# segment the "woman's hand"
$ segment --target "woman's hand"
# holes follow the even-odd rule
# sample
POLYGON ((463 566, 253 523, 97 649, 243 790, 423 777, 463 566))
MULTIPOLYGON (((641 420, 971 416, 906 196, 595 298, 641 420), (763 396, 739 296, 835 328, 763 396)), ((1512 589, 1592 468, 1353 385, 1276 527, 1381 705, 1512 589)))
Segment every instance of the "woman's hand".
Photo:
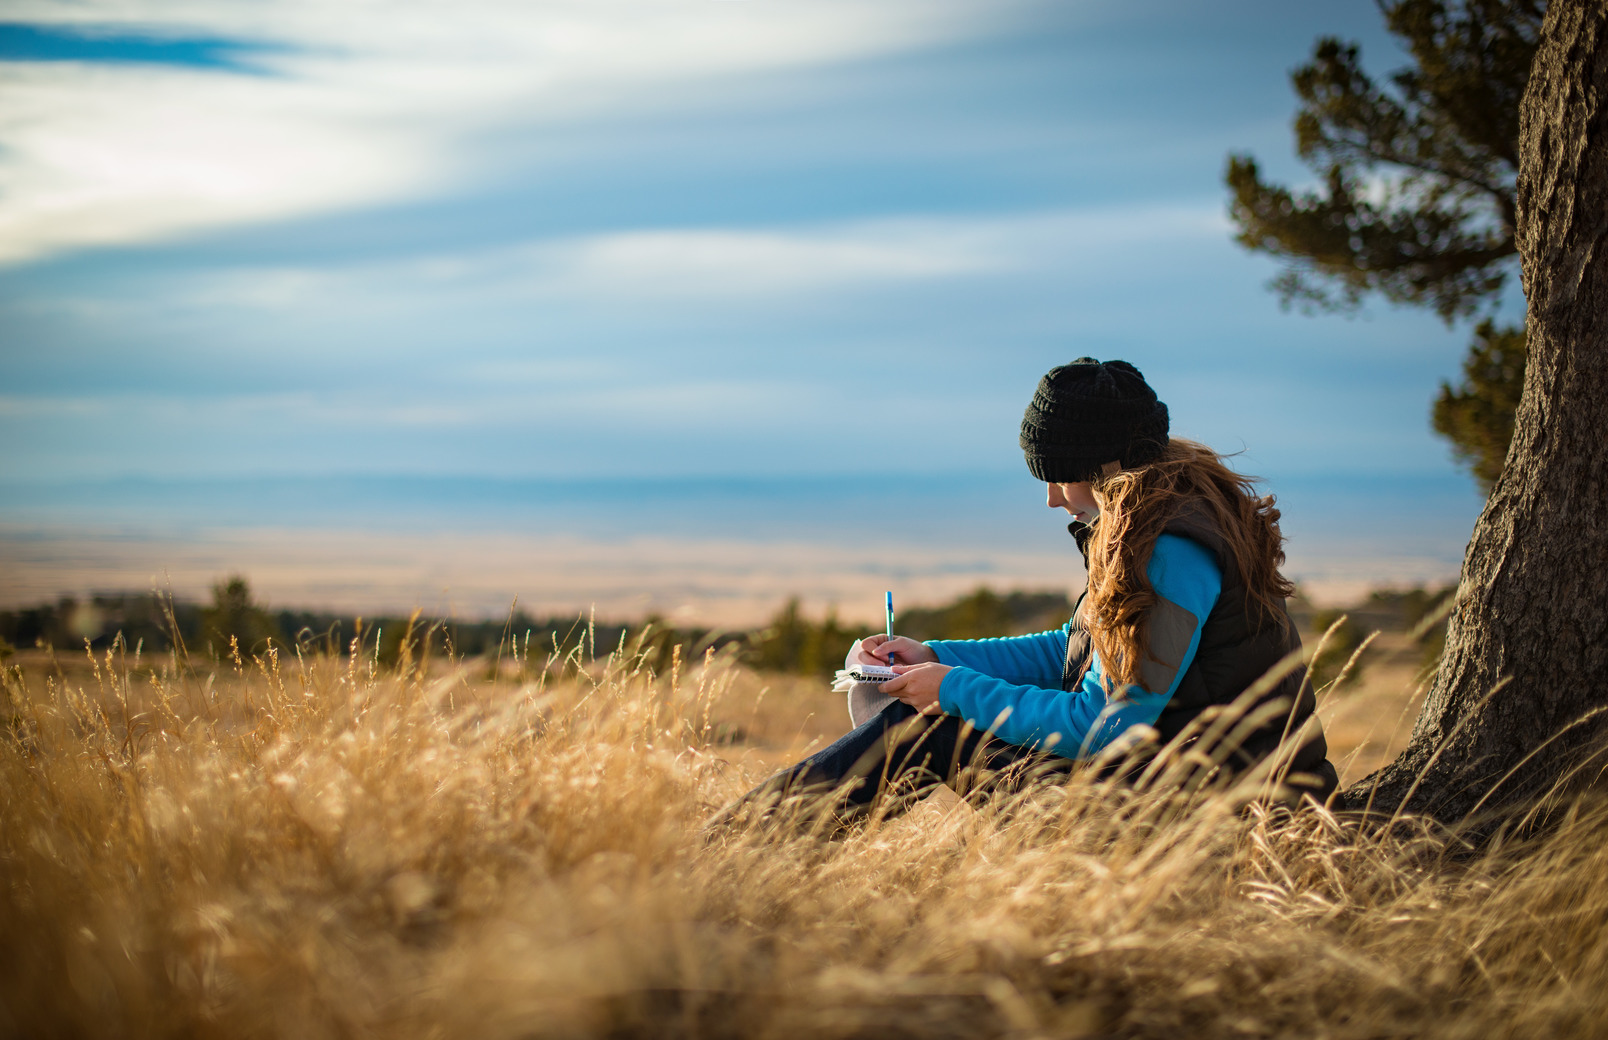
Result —
POLYGON ((858 643, 855 653, 855 664, 886 665, 890 663, 890 654, 896 655, 896 664, 912 664, 937 661, 937 654, 924 643, 902 636, 889 637, 880 633, 864 638, 858 643))
POLYGON ((929 661, 909 666, 899 665, 893 666, 900 674, 895 678, 881 684, 881 691, 908 705, 924 715, 938 715, 943 713, 939 701, 939 691, 944 677, 952 666, 929 661))

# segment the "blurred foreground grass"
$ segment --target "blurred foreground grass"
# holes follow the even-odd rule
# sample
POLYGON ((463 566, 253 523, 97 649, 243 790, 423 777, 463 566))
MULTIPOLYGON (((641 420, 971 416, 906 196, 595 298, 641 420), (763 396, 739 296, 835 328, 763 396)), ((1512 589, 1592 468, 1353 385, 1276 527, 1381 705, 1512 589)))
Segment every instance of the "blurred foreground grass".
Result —
MULTIPOLYGON (((120 647, 91 657, 20 653, 5 671, 0 779, 0 1034, 47 1037, 1031 1037, 1470 1037, 1594 1035, 1608 1019, 1608 809, 1580 802, 1544 836, 1469 852, 1450 834, 1406 824, 1383 836, 1322 813, 1239 812, 1228 796, 1179 812, 1176 803, 1078 782, 977 805, 935 796, 900 818, 874 818, 834 840, 748 830, 703 842, 701 822, 776 765, 842 729, 843 705, 813 680, 753 673, 711 654, 655 674, 631 651, 536 660, 376 664, 373 654, 197 663, 172 654, 140 660, 120 647)), ((1406 735, 1412 668, 1394 674, 1387 655, 1368 680, 1326 704, 1335 759, 1356 777, 1406 735)))

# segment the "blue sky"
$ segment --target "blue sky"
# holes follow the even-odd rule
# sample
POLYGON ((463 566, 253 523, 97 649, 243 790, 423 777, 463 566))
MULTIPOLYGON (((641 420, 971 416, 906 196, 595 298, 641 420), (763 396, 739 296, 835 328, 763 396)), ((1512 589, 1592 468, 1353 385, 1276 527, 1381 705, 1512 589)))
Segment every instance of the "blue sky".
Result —
POLYGON ((1021 472, 1015 426, 1039 374, 1081 354, 1135 361, 1173 408, 1174 430, 1236 452, 1273 483, 1354 486, 1359 516, 1417 483, 1476 502, 1426 421, 1437 381, 1455 376, 1469 332, 1375 303, 1358 319, 1285 313, 1264 286, 1275 266, 1234 246, 1220 177, 1229 150, 1250 150, 1277 177, 1307 179, 1291 156, 1289 72, 1324 32, 1359 41, 1376 71, 1402 61, 1370 0, 1324 4, 966 0, 650 0, 403 2, 378 10, 291 0, 246 3, 18 0, 0 41, 0 438, 0 477, 16 514, 44 484, 370 475, 626 481, 847 475, 994 478, 1021 472))

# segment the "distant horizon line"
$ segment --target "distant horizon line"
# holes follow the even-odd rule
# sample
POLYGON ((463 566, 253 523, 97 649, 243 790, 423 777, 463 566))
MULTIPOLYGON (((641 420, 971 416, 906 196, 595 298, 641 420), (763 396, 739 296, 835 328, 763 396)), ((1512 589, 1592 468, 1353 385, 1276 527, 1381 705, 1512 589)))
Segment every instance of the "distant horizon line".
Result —
MULTIPOLYGON (((155 484, 183 486, 278 483, 427 481, 476 483, 492 485, 538 485, 613 486, 624 482, 658 484, 776 485, 800 481, 817 482, 872 479, 872 474, 855 470, 791 471, 759 475, 729 472, 582 474, 523 474, 510 476, 505 473, 359 470, 314 473, 268 472, 172 476, 137 473, 79 476, 0 476, 0 488, 54 489, 155 484)), ((1423 480, 1467 484, 1471 491, 1478 491, 1474 479, 1465 472, 1437 468, 1391 471, 1372 467, 1355 469, 1325 468, 1285 471, 1275 478, 1256 472, 1246 474, 1261 483, 1316 480, 1345 480, 1369 483, 1423 480)), ((1016 481, 1017 474, 1001 469, 906 470, 896 473, 874 474, 876 480, 889 483, 912 483, 938 479, 949 481, 1016 481)), ((1019 483, 1040 483, 1024 470, 1019 483)))
MULTIPOLYGON (((524 617, 537 623, 594 616, 599 623, 626 625, 655 621, 673 623, 663 611, 653 608, 632 617, 598 614, 596 604, 560 610, 526 610, 513 596, 507 611, 459 615, 438 613, 418 606, 405 608, 377 605, 371 610, 352 610, 332 606, 252 601, 252 606, 268 614, 291 613, 340 618, 355 617, 371 620, 393 619, 417 612, 421 618, 434 621, 451 620, 480 624, 506 617, 524 617)), ((65 604, 93 605, 96 600, 156 599, 183 606, 208 606, 204 594, 190 594, 157 588, 109 587, 69 591, 29 601, 13 600, 0 601, 0 612, 12 612, 65 604)), ((1044 595, 1062 591, 1052 586, 1012 585, 1008 587, 980 581, 968 589, 941 601, 915 601, 901 608, 906 611, 927 611, 947 608, 983 591, 1002 598, 1017 595, 1044 595)), ((1415 582, 1383 580, 1369 585, 1369 593, 1404 591, 1415 587, 1433 591, 1458 585, 1455 578, 1449 581, 1421 580, 1415 582)), ((801 618, 820 613, 844 614, 835 602, 828 602, 818 611, 805 603, 802 593, 783 593, 781 603, 799 599, 801 618)), ((1303 584, 1298 581, 1290 602, 1317 609, 1303 584)), ((243 577, 250 586, 251 575, 241 570, 219 574, 217 584, 243 577)))

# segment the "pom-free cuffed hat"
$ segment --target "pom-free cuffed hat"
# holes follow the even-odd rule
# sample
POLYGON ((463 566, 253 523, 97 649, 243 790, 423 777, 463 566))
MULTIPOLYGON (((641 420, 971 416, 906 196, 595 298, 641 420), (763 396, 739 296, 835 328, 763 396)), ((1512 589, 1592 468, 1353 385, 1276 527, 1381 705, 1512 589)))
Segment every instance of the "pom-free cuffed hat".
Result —
POLYGON ((1120 360, 1102 362, 1084 356, 1067 365, 1056 367, 1043 377, 1024 415, 1019 439, 1029 469, 1038 480, 1054 483, 1093 482, 1113 460, 1126 469, 1159 459, 1168 441, 1169 412, 1135 366, 1120 360))

